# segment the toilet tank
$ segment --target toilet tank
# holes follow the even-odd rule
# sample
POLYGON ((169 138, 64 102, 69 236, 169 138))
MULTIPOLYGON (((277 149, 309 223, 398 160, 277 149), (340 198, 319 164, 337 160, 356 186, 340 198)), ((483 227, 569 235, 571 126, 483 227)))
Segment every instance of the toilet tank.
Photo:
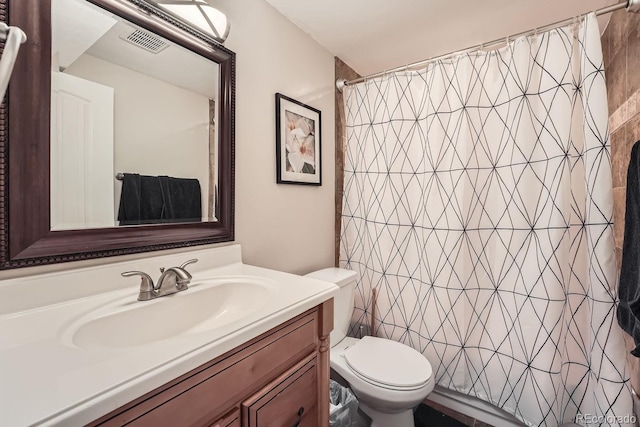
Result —
POLYGON ((358 273, 354 271, 340 268, 327 268, 321 270, 315 271, 306 275, 308 277, 333 283, 340 287, 340 292, 334 299, 334 328, 330 335, 330 344, 332 347, 343 339, 347 334, 354 307, 354 298, 356 281, 358 277, 358 273))

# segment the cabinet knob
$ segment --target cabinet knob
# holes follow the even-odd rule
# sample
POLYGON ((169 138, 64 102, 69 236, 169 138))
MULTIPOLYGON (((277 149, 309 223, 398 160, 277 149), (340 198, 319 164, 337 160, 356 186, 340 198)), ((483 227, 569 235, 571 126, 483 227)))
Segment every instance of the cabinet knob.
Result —
POLYGON ((304 412, 304 407, 300 407, 297 413, 298 417, 294 424, 293 423, 292 427, 298 427, 301 421, 301 418, 304 412))

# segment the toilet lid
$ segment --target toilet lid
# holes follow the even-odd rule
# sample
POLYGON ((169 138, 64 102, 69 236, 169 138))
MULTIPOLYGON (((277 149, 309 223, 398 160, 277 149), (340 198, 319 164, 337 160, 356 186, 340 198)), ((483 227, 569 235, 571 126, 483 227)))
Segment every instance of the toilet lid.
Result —
POLYGON ((410 347, 395 341, 375 337, 365 336, 356 344, 348 348, 344 353, 345 360, 350 368, 365 379, 391 387, 408 388, 421 386, 430 380, 433 372, 429 362, 421 353, 410 347))

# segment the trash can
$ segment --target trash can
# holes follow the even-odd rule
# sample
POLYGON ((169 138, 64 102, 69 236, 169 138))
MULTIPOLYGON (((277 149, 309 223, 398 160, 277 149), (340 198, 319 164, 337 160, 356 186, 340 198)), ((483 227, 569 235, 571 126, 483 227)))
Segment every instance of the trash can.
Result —
POLYGON ((371 424, 366 416, 358 408, 358 400, 350 389, 342 386, 334 380, 330 380, 330 427, 367 427, 371 424))

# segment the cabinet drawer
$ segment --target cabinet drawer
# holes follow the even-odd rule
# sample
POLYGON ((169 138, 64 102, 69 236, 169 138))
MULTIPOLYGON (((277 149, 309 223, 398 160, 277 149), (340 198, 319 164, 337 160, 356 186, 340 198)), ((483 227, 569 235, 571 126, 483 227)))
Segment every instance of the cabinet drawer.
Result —
POLYGON ((242 404, 243 422, 242 427, 279 427, 306 426, 313 427, 317 425, 318 419, 317 395, 318 391, 317 372, 317 359, 315 353, 302 361, 242 404))
POLYGON ((92 426, 121 426, 125 425, 138 427, 187 426, 210 426, 214 420, 220 420, 223 414, 233 408, 287 370, 306 355, 316 350, 318 345, 318 320, 317 309, 297 317, 238 348, 229 352, 158 389, 138 399, 89 425, 92 426))

